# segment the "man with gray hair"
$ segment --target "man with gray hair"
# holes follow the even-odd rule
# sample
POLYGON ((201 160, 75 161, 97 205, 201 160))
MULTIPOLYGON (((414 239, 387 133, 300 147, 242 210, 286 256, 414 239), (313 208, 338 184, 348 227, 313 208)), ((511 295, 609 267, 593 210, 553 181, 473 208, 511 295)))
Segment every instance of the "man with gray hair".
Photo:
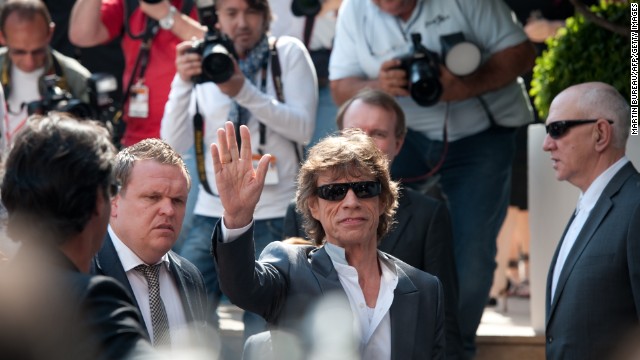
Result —
POLYGON ((557 180, 568 182, 580 189, 581 193, 576 209, 563 235, 552 261, 547 282, 546 309, 546 359, 605 359, 629 330, 638 326, 640 317, 640 263, 637 258, 640 253, 640 175, 624 154, 630 127, 630 108, 625 99, 609 84, 591 82, 568 87, 552 101, 546 126, 547 133, 542 148, 550 154, 557 180))
MULTIPOLYGON (((337 294, 348 301, 353 319, 353 329, 359 337, 359 359, 445 359, 444 300, 442 285, 436 277, 408 265, 400 260, 377 249, 377 245, 390 228, 397 205, 398 184, 390 179, 387 156, 378 149, 371 138, 360 130, 348 129, 338 136, 327 137, 311 148, 298 176, 297 205, 304 217, 305 231, 316 246, 302 246, 273 242, 266 247, 258 261, 254 261, 254 211, 263 187, 271 156, 265 154, 254 171, 249 130, 245 125, 240 127, 241 146, 239 151, 233 123, 227 122, 224 129, 218 129, 218 143, 212 145, 211 150, 217 185, 225 213, 214 229, 212 242, 221 288, 233 303, 244 309, 261 315, 270 325, 299 334, 304 333, 301 321, 317 301, 331 293, 337 294)), ((274 341, 274 353, 281 353, 274 341)), ((286 358, 297 358, 289 354, 286 358)))

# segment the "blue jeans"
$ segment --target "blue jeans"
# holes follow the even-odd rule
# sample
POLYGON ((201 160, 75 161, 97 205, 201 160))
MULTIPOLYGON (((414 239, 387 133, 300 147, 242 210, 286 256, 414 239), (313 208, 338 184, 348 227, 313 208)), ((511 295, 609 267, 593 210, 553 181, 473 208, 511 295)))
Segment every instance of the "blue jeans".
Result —
MULTIPOLYGON (((255 221, 254 230, 255 257, 257 260, 265 247, 272 242, 281 240, 283 231, 283 218, 275 218, 273 219, 259 220, 255 221)), ((267 330, 266 322, 260 315, 245 311, 243 315, 244 329, 244 342, 250 336, 267 330)))
POLYGON ((199 180, 197 172, 197 167, 195 155, 195 147, 192 146, 185 154, 181 154, 191 178, 191 187, 188 196, 187 204, 181 232, 176 242, 173 247, 174 252, 181 253, 181 248, 190 231, 193 217, 194 216, 193 211, 194 210, 198 194, 200 181, 199 180))
MULTIPOLYGON (((472 357, 475 352, 475 335, 488 299, 496 263, 496 238, 505 216, 509 201, 511 168, 512 160, 515 148, 515 130, 503 128, 493 128, 478 134, 449 143, 447 155, 440 172, 440 182, 449 202, 452 219, 455 259, 459 285, 459 299, 458 316, 462 338, 467 356, 472 357)), ((409 135, 401 152, 393 163, 392 172, 395 178, 405 178, 414 177, 427 172, 429 168, 438 162, 443 148, 443 142, 430 140, 420 134, 414 132, 409 135)))
POLYGON ((308 147, 311 147, 321 139, 337 130, 336 120, 337 108, 332 99, 329 86, 327 86, 319 88, 319 94, 318 105, 315 124, 314 133, 308 147))

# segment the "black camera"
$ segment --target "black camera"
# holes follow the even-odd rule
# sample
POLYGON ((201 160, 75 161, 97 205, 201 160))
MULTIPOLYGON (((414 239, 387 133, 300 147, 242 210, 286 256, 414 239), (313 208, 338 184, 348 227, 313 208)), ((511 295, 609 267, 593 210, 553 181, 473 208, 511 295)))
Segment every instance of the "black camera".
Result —
POLYGON ((197 53, 202 56, 202 73, 192 80, 196 83, 201 83, 211 81, 215 83, 222 83, 228 81, 235 71, 233 58, 237 58, 233 42, 228 36, 220 32, 215 26, 217 22, 217 18, 214 0, 197 0, 196 2, 201 25, 207 26, 208 30, 203 39, 195 41, 192 45, 191 52, 197 53))
POLYGON ((400 58, 401 62, 400 67, 407 73, 407 79, 409 83, 408 88, 411 96, 415 102, 419 105, 427 107, 436 104, 442 94, 443 89, 440 80, 439 58, 437 54, 426 49, 421 43, 421 34, 412 32, 411 37, 414 49, 412 53, 400 58))
POLYGON ((113 75, 102 73, 95 73, 87 81, 87 87, 89 95, 89 103, 84 102, 74 97, 67 91, 58 86, 59 76, 54 74, 45 76, 41 84, 43 97, 41 100, 33 101, 27 104, 27 111, 29 115, 36 114, 43 115, 51 111, 64 112, 68 113, 80 119, 88 119, 99 120, 105 122, 111 119, 116 110, 113 98, 117 89, 117 81, 113 75))

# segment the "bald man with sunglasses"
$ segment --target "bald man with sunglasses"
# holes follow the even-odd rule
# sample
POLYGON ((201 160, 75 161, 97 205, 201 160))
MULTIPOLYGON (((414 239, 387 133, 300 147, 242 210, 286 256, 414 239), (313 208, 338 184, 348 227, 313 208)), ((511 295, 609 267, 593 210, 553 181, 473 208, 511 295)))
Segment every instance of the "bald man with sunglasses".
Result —
POLYGON ((572 86, 560 93, 552 102, 546 126, 547 133, 542 148, 550 154, 557 180, 568 182, 580 189, 581 193, 577 205, 553 257, 548 275, 546 301, 546 359, 606 359, 628 331, 640 323, 640 229, 640 174, 624 154, 630 128, 630 108, 626 100, 612 87, 603 83, 592 82, 572 86))
MULTIPOLYGON (((224 129, 218 129, 218 144, 212 145, 213 165, 224 214, 214 231, 212 246, 222 290, 234 304, 264 317, 271 326, 295 334, 303 333, 304 325, 301 321, 316 301, 329 293, 335 293, 348 300, 354 319, 354 329, 358 336, 359 359, 443 359, 445 355, 444 304, 442 287, 438 279, 378 250, 377 245, 392 224, 397 203, 398 185, 390 179, 387 157, 363 131, 355 129, 344 130, 343 134, 325 138, 311 149, 298 177, 297 206, 303 213, 306 231, 316 246, 291 245, 278 242, 267 245, 258 262, 253 259, 253 213, 263 187, 271 155, 264 155, 254 171, 252 163, 249 131, 244 125, 240 128, 242 144, 239 152, 233 125, 228 121, 224 129)), ((283 353, 274 337, 273 350, 277 355, 283 353)))

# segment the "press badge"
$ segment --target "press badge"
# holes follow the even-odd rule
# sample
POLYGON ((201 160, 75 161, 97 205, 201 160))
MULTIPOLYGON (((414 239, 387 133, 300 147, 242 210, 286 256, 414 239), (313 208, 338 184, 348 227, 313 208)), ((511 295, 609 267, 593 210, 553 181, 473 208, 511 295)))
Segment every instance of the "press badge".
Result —
MULTIPOLYGON (((272 155, 269 164, 265 180, 265 185, 277 185, 279 182, 279 180, 275 156, 272 155)), ((257 168, 259 161, 263 155, 260 154, 252 154, 252 161, 254 168, 257 168)))
POLYGON ((131 87, 130 92, 128 113, 129 117, 140 118, 147 118, 149 114, 149 88, 141 82, 139 82, 132 86, 131 87))

